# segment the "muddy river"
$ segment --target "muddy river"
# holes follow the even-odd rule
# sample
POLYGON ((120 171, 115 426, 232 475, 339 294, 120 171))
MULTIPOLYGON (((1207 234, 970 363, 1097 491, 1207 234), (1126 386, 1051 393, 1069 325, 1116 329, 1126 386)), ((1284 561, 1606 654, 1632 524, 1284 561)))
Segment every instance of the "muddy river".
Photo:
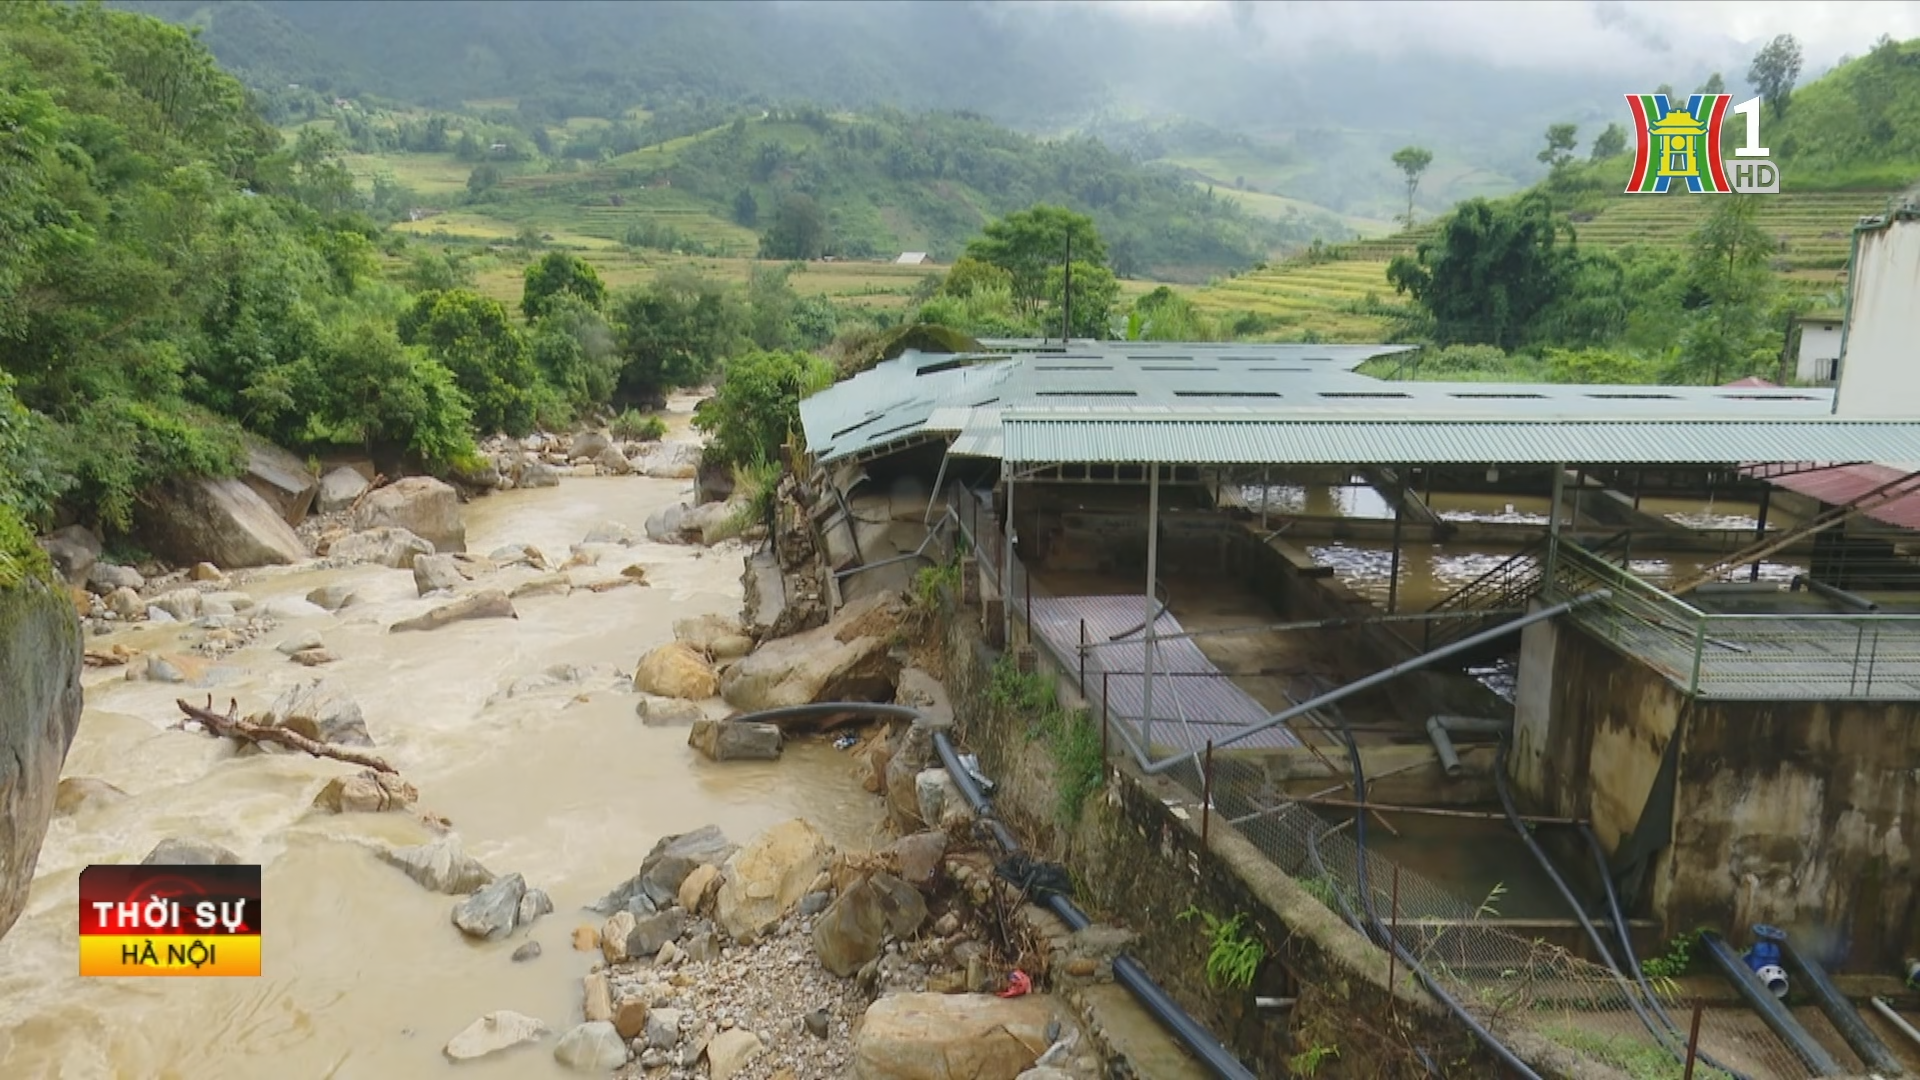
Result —
MULTIPOLYGON (((134 797, 55 820, 42 851, 26 914, 0 944, 0 1078, 389 1078, 452 1075, 441 1047, 480 1013, 507 1008, 539 1017, 560 1030, 576 1020, 590 956, 568 946, 582 907, 631 874, 658 837, 718 822, 736 841, 789 816, 809 817, 840 846, 866 848, 879 832, 879 805, 852 780, 852 761, 824 744, 794 744, 779 764, 707 764, 685 746, 686 729, 643 727, 616 676, 670 636, 674 618, 739 609, 742 547, 679 548, 643 542, 631 549, 652 586, 519 599, 519 619, 464 622, 436 632, 388 635, 386 625, 434 606, 416 596, 410 571, 372 567, 263 573, 239 586, 262 603, 349 581, 362 600, 333 615, 294 620, 216 664, 204 689, 127 681, 119 668, 87 673, 85 716, 64 774, 108 780, 134 797), (263 710, 280 691, 317 673, 340 682, 360 704, 380 752, 421 790, 420 807, 448 816, 470 851, 497 873, 518 872, 551 895, 558 909, 531 929, 545 955, 525 964, 508 961, 523 938, 472 945, 448 921, 454 898, 429 892, 367 851, 369 843, 420 844, 434 835, 407 814, 324 816, 308 808, 325 781, 350 767, 288 754, 237 757, 226 741, 166 728, 178 717, 174 698, 237 697, 244 712, 263 710), (263 866, 263 976, 254 979, 77 978, 77 875, 90 863, 136 862, 167 836, 212 840, 263 866), (317 630, 341 660, 316 672, 290 662, 272 646, 304 630, 317 630), (601 669, 586 681, 505 698, 507 685, 560 663, 601 669)), ((499 494, 466 507, 469 551, 530 542, 557 561, 597 523, 619 521, 641 536, 647 515, 690 494, 691 482, 635 478, 568 478, 557 488, 499 494)), ((461 1078, 565 1076, 548 1054, 520 1054, 459 1065, 461 1078)), ((183 626, 124 632, 104 638, 154 650, 185 651, 183 626)))

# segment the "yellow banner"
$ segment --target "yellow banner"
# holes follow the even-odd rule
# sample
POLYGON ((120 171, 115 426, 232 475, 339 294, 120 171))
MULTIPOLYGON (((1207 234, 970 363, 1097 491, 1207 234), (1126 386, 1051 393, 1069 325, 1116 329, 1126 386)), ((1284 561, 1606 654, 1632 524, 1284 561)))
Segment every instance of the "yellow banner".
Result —
POLYGON ((261 972, 261 948, 259 935, 230 936, 144 935, 81 935, 80 940, 80 976, 259 976, 261 972))

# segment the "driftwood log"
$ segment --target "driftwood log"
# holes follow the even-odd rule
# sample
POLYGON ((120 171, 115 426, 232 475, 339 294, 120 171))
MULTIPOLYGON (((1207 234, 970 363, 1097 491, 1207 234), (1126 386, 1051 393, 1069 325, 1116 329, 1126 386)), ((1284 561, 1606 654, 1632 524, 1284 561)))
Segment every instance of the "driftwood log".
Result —
POLYGON ((197 707, 177 698, 176 703, 188 719, 199 723, 213 734, 247 742, 273 743, 304 752, 312 756, 328 758, 365 767, 381 773, 398 775, 398 771, 379 757, 320 742, 281 727, 259 724, 238 715, 237 700, 230 699, 229 711, 225 715, 211 711, 212 700, 210 694, 206 707, 197 707))

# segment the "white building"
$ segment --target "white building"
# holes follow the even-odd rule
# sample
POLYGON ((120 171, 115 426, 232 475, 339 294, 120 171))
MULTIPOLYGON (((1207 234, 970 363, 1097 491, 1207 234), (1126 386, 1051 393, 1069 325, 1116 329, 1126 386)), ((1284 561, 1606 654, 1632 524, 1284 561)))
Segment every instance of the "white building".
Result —
POLYGON ((1863 222, 1856 230, 1854 255, 1850 270, 1843 353, 1840 358, 1834 409, 1836 416, 1864 419, 1912 419, 1920 409, 1920 297, 1920 209, 1906 207, 1863 222))
POLYGON ((894 261, 898 265, 931 265, 930 255, 924 252, 904 252, 894 261))
POLYGON ((1832 384, 1836 379, 1844 319, 1838 317, 1822 316, 1809 316, 1795 321, 1801 333, 1796 358, 1795 378, 1802 383, 1832 384))

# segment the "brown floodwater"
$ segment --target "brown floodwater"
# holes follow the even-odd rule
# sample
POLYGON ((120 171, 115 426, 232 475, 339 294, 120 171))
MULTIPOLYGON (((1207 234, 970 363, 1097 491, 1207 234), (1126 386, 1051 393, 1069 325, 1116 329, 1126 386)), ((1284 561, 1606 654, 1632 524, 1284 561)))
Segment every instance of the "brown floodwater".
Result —
MULTIPOLYGON (((571 928, 598 919, 579 910, 631 874, 658 837, 717 822, 736 841, 795 815, 815 821, 839 847, 866 848, 880 835, 880 806, 853 781, 853 760, 822 743, 794 743, 780 763, 711 765, 686 747, 686 729, 643 727, 617 677, 651 647, 669 640, 675 618, 739 609, 742 547, 676 548, 642 542, 604 568, 645 563, 651 587, 519 599, 519 620, 480 620, 429 633, 387 634, 385 626, 433 606, 415 595, 410 572, 373 567, 259 574, 242 588, 263 603, 337 581, 354 583, 362 600, 337 614, 294 620, 216 666, 205 689, 126 681, 118 669, 87 674, 85 716, 64 773, 110 781, 133 797, 54 821, 43 847, 25 914, 0 945, 0 1078, 410 1078, 452 1074, 440 1048, 478 1015, 501 1008, 530 1013, 561 1032, 580 1019, 580 981, 594 957, 569 949, 571 928), (558 909, 531 929, 545 955, 523 964, 508 957, 527 937, 470 945, 448 920, 455 898, 428 892, 369 852, 367 845, 424 843, 434 835, 405 814, 322 816, 308 809, 319 788, 350 767, 288 754, 236 757, 226 741, 174 730, 175 698, 238 697, 243 711, 260 711, 286 687, 319 674, 340 682, 361 705, 378 750, 421 790, 421 807, 450 817, 468 849, 497 873, 518 872, 551 895, 558 909), (87 864, 136 862, 167 836, 212 840, 263 866, 263 976, 251 979, 80 979, 77 973, 77 875, 87 864), (496 700, 509 683, 560 663, 600 668, 586 681, 496 700), (291 663, 272 646, 311 628, 342 660, 316 672, 291 663)), ((467 506, 468 548, 482 554, 508 543, 533 543, 557 562, 600 521, 619 521, 640 534, 647 515, 690 494, 690 482, 636 478, 569 478, 556 488, 499 494, 467 506)), ((544 1048, 458 1065, 460 1078, 568 1076, 544 1048)), ((105 637, 152 649, 182 650, 196 632, 177 625, 105 637)), ((509 569, 497 577, 507 588, 532 572, 509 569)))

